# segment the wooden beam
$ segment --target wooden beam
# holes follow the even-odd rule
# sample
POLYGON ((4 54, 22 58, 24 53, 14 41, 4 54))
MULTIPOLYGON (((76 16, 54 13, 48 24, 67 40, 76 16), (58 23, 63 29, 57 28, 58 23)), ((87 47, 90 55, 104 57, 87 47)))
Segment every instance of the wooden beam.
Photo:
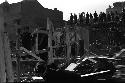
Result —
POLYGON ((4 33, 4 54, 6 67, 6 72, 7 82, 14 82, 13 70, 12 63, 11 54, 9 41, 7 33, 4 33))
POLYGON ((47 50, 39 50, 35 53, 38 54, 40 53, 41 54, 49 51, 47 50))
POLYGON ((30 55, 34 57, 40 61, 44 62, 44 60, 43 60, 39 57, 37 56, 33 53, 29 51, 25 48, 24 47, 20 47, 20 50, 24 50, 26 52, 30 55))
POLYGON ((65 47, 67 45, 60 45, 62 46, 58 45, 56 45, 51 48, 54 48, 65 47))
POLYGON ((68 26, 66 29, 66 39, 67 51, 67 63, 69 64, 70 59, 71 55, 70 57, 71 53, 71 49, 70 40, 68 26))
POLYGON ((15 51, 18 53, 16 53, 17 57, 17 64, 15 65, 17 65, 16 69, 17 67, 17 82, 20 82, 20 50, 15 51))
POLYGON ((34 32, 30 35, 32 35, 38 33, 42 33, 48 35, 49 34, 48 31, 43 30, 39 30, 34 32))
POLYGON ((38 51, 38 34, 37 32, 36 43, 36 51, 38 51))
POLYGON ((49 57, 48 61, 48 65, 54 62, 53 55, 54 57, 53 51, 54 53, 52 46, 53 34, 52 34, 54 29, 53 25, 49 18, 47 18, 47 29, 49 30, 48 39, 48 46, 50 49, 48 53, 48 57, 49 57))

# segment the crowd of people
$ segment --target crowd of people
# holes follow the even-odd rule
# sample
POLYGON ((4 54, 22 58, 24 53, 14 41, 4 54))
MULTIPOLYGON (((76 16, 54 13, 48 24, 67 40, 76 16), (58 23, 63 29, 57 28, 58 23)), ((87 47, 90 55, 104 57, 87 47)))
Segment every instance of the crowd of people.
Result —
POLYGON ((88 12, 84 13, 84 12, 79 14, 79 16, 75 14, 73 15, 71 12, 70 20, 68 22, 71 26, 78 25, 82 26, 86 25, 88 26, 90 25, 89 29, 91 29, 89 33, 90 37, 89 42, 91 44, 91 48, 93 49, 90 49, 93 53, 98 54, 102 54, 104 55, 108 53, 111 57, 115 52, 119 51, 125 47, 125 45, 124 41, 125 43, 124 39, 125 41, 124 35, 125 31, 124 27, 125 21, 125 9, 123 8, 121 13, 117 12, 118 11, 113 11, 105 13, 104 12, 100 12, 100 14, 97 14, 96 10, 93 14, 88 12), (98 45, 96 42, 98 39, 98 45), (109 50, 106 50, 106 46, 107 48, 109 50), (100 50, 101 49, 103 50, 100 50))
POLYGON ((94 13, 95 14, 89 13, 87 11, 86 15, 84 12, 80 13, 79 12, 79 16, 78 17, 75 13, 74 15, 71 13, 69 22, 71 26, 72 25, 77 25, 90 24, 102 22, 112 22, 110 21, 116 22, 120 22, 120 21, 124 23, 125 23, 125 10, 123 7, 122 12, 123 13, 118 13, 117 11, 113 12, 113 11, 107 13, 101 12, 99 13, 101 14, 97 14, 96 10, 94 13))

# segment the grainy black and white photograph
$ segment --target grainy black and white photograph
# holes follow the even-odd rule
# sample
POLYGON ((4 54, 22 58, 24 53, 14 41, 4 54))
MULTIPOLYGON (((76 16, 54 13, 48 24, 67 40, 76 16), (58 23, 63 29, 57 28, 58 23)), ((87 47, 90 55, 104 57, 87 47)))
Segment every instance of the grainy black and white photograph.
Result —
POLYGON ((125 83, 125 0, 0 0, 0 83, 25 83, 29 82, 46 83, 103 83, 101 82, 108 83, 125 83))

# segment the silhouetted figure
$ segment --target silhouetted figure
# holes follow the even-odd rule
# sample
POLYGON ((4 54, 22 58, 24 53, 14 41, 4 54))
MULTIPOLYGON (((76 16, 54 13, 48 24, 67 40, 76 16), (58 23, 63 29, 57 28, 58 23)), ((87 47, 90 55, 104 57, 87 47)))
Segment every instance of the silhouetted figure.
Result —
POLYGON ((103 11, 103 22, 106 22, 106 15, 103 11))
POLYGON ((94 17, 94 22, 95 24, 98 20, 98 15, 95 10, 94 17))
POLYGON ((90 23, 94 22, 93 21, 93 16, 90 12, 90 23))
POLYGON ((102 12, 100 12, 99 17, 99 22, 103 22, 103 16, 102 12))
POLYGON ((109 12, 107 15, 107 22, 110 22, 111 20, 111 16, 109 12))
POLYGON ((89 15, 87 11, 86 18, 86 24, 89 24, 89 15))
POLYGON ((70 19, 70 23, 72 26, 73 22, 73 16, 71 12, 70 19))
POLYGON ((93 19, 93 16, 90 12, 90 19, 93 19))
POLYGON ((80 24, 81 13, 79 13, 78 24, 80 24))
POLYGON ((86 13, 82 12, 83 16, 83 23, 85 23, 86 19, 85 14, 86 13))
POLYGON ((78 15, 74 14, 74 24, 77 24, 77 16, 78 15))
POLYGON ((79 14, 79 17, 80 25, 83 24, 83 13, 79 14))

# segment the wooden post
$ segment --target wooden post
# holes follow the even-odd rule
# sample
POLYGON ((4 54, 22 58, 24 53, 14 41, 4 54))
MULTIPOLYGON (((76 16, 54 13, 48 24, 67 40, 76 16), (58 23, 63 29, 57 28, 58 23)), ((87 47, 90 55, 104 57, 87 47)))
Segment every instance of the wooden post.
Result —
POLYGON ((12 64, 11 54, 9 41, 7 33, 4 33, 4 55, 5 59, 6 71, 7 82, 14 82, 13 70, 11 69, 13 69, 12 64))
POLYGON ((3 10, 4 9, 0 8, 0 83, 7 82, 14 82, 13 76, 12 63, 11 58, 11 54, 9 45, 9 41, 6 33, 4 33, 4 18, 5 20, 3 10))
POLYGON ((77 57, 79 54, 79 42, 77 30, 77 27, 75 27, 75 38, 76 46, 76 50, 75 51, 77 57))
POLYGON ((17 56, 17 82, 20 82, 20 51, 18 49, 16 54, 17 56))
MULTIPOLYGON (((38 33, 36 33, 37 37, 36 35, 36 53, 38 50, 38 33)), ((38 29, 35 30, 38 31, 38 29)))
POLYGON ((66 38, 67 50, 67 62, 69 65, 71 51, 70 39, 69 35, 68 26, 66 29, 66 38))
POLYGON ((48 45, 49 49, 48 56, 49 57, 48 61, 48 65, 54 62, 53 55, 52 40, 53 38, 52 39, 53 33, 53 25, 49 18, 47 18, 47 28, 49 32, 48 37, 48 45))

